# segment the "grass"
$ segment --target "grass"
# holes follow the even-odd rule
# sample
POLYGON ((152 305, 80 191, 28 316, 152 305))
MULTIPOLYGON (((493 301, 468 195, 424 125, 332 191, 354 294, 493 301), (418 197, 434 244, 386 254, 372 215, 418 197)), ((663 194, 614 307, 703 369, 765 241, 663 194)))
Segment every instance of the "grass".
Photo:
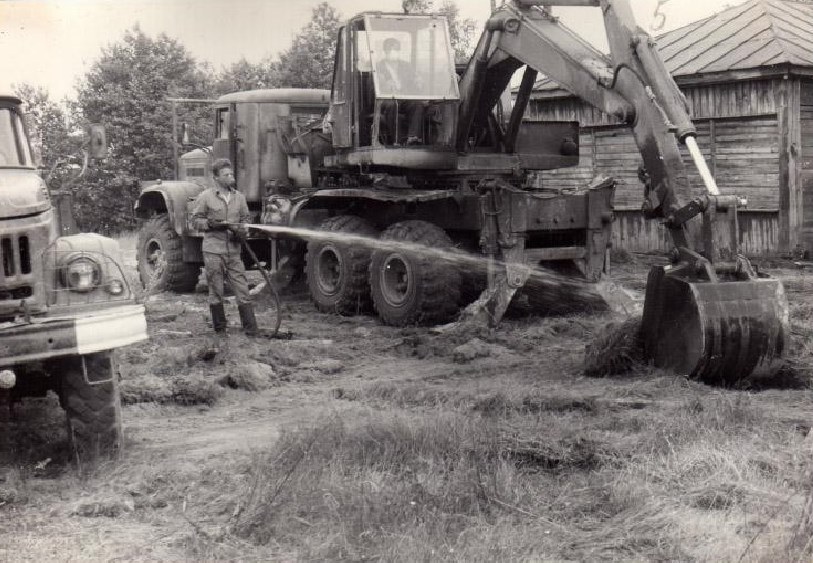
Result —
POLYGON ((801 560, 807 556, 792 534, 801 519, 808 490, 796 452, 802 438, 744 392, 711 394, 700 386, 651 382, 651 387, 671 385, 681 396, 666 406, 616 399, 579 400, 577 391, 524 395, 518 389, 473 401, 464 390, 458 400, 427 395, 421 412, 419 395, 409 391, 400 396, 375 384, 355 399, 394 400, 390 409, 359 410, 357 417, 327 419, 311 428, 292 431, 252 463, 252 482, 233 532, 258 545, 284 546, 296 559, 350 559, 487 561, 517 559, 617 560, 622 559, 758 561, 801 560))
MULTIPOLYGON (((372 324, 369 336, 343 335, 361 323, 313 313, 310 308, 298 313, 312 324, 291 324, 311 340, 275 342, 259 349, 240 341, 238 361, 210 365, 196 357, 182 336, 163 335, 156 343, 124 350, 133 401, 173 402, 175 381, 199 378, 212 384, 250 360, 272 365, 276 375, 266 397, 303 386, 327 413, 308 426, 292 424, 279 439, 255 452, 232 451, 200 460, 175 457, 171 466, 159 454, 137 449, 111 471, 85 481, 38 479, 58 463, 37 470, 45 448, 36 442, 0 480, 0 510, 24 510, 53 492, 71 499, 88 492, 90 502, 114 510, 123 498, 132 511, 116 517, 128 525, 147 525, 167 532, 155 545, 159 559, 181 554, 193 560, 305 560, 466 561, 551 560, 810 561, 813 554, 813 437, 804 438, 810 427, 813 306, 801 299, 791 301, 791 336, 788 367, 796 384, 762 391, 721 389, 700 384, 633 362, 633 372, 602 380, 582 376, 582 346, 609 318, 593 315, 541 319, 516 315, 494 333, 482 330, 444 335, 420 329, 388 329, 372 324), (336 359, 348 365, 344 374, 300 385, 312 357, 336 359), (455 365, 453 349, 476 338, 494 353, 467 363, 455 365), (385 369, 387 362, 407 366, 448 365, 443 369, 398 373, 385 369), (136 380, 151 375, 158 399, 148 397, 152 388, 136 380), (373 365, 357 376, 354 361, 373 365), (334 398, 332 410, 320 393, 334 398)), ((185 311, 176 320, 151 327, 205 332, 202 316, 185 311)), ((128 408, 133 418, 152 409, 177 416, 184 408, 142 404, 128 408)), ((245 390, 216 389, 242 410, 245 390)), ((88 527, 91 519, 70 516, 68 525, 88 527)), ((189 395, 208 398, 211 389, 189 395)))

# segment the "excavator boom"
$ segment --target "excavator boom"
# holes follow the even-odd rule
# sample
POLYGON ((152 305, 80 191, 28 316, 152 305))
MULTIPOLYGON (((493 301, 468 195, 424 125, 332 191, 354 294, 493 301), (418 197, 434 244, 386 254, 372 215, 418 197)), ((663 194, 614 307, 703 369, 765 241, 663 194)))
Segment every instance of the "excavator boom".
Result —
POLYGON ((770 371, 782 355, 787 332, 788 306, 781 282, 758 275, 738 249, 737 208, 745 203, 738 197, 721 194, 698 149, 687 103, 659 56, 652 38, 636 25, 628 0, 512 0, 502 5, 492 16, 459 83, 460 103, 456 149, 464 152, 473 129, 485 122, 516 69, 527 67, 505 132, 504 147, 511 151, 538 72, 542 73, 598 109, 629 124, 644 164, 639 173, 645 188, 643 211, 646 217, 661 219, 674 244, 671 266, 653 268, 648 280, 642 329, 647 355, 656 364, 708 382, 736 383, 758 371, 770 371), (610 52, 608 57, 598 52, 548 13, 548 6, 595 6, 602 10, 610 52), (704 180, 704 195, 694 198, 679 145, 684 143, 704 180), (719 248, 714 242, 721 231, 728 235, 728 248, 719 248))

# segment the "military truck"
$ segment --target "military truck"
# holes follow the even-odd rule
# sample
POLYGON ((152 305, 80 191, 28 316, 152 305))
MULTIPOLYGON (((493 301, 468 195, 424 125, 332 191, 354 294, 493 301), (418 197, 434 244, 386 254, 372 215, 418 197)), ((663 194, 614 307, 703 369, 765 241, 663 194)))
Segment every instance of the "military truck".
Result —
MULTIPOLYGON (((90 233, 74 233, 68 205, 57 205, 40 173, 32 151, 21 100, 13 95, 0 95, 0 398, 10 405, 26 396, 44 396, 49 390, 55 392, 66 413, 68 436, 74 450, 79 457, 93 456, 119 448, 121 439, 121 410, 114 350, 147 338, 144 308, 138 303, 123 268, 120 247, 113 239, 90 233)), ((102 130, 93 126, 85 159, 103 156, 106 148, 102 130)))

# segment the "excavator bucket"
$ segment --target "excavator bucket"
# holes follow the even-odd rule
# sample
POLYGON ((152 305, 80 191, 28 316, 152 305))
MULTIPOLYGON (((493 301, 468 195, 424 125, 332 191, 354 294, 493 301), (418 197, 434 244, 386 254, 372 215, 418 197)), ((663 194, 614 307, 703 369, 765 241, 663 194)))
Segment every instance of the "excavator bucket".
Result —
POLYGON ((649 273, 641 330, 646 354, 656 365, 707 383, 733 385, 743 380, 769 377, 777 371, 788 333, 788 305, 782 284, 778 280, 758 278, 743 280, 709 281, 686 275, 680 271, 672 272, 669 267, 654 267, 649 273))

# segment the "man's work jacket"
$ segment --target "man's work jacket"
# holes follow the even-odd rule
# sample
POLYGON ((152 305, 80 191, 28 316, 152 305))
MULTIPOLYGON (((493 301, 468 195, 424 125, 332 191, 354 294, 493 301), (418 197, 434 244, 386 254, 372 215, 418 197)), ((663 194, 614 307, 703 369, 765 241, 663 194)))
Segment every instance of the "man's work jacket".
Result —
POLYGON ((219 186, 205 189, 197 198, 193 208, 192 223, 196 230, 205 232, 202 247, 203 252, 222 254, 241 253, 241 242, 234 234, 227 230, 210 230, 208 224, 209 220, 232 223, 246 223, 250 221, 250 216, 245 197, 241 192, 233 190, 227 202, 228 189, 219 186))

